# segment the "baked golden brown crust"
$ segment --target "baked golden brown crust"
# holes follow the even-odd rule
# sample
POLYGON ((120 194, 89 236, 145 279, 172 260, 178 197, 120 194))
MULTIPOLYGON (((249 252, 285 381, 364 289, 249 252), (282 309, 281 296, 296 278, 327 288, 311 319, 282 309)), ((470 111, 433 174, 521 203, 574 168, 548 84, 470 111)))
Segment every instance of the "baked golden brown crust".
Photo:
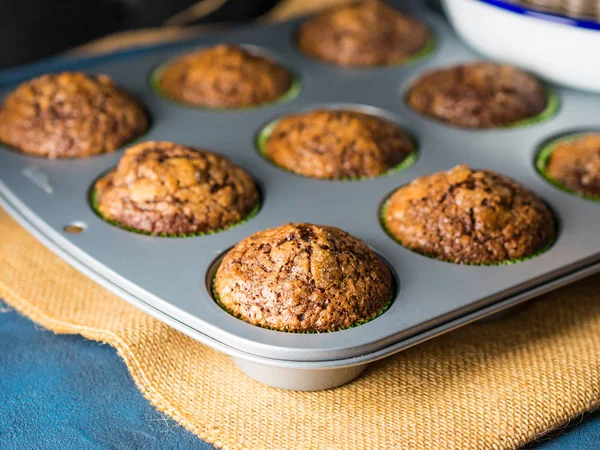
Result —
POLYGON ((548 176, 568 188, 578 193, 593 196, 600 196, 600 133, 589 133, 576 139, 558 143, 552 152, 548 160, 546 168, 546 172, 548 176))
POLYGON ((288 116, 278 121, 274 129, 266 141, 263 150, 265 155, 279 166, 301 175, 325 179, 338 179, 373 177, 384 173, 400 163, 415 150, 410 137, 401 129, 393 123, 375 116, 353 111, 325 110, 316 110, 305 113, 288 116))
POLYGON ((289 71, 269 59, 249 52, 239 46, 222 44, 184 55, 166 66, 162 72, 158 81, 161 92, 168 97, 190 104, 198 106, 220 108, 235 108, 259 105, 277 100, 289 90, 293 81, 289 71))
POLYGON ((428 28, 421 22, 377 1, 367 0, 360 3, 338 7, 318 14, 304 22, 298 31, 297 40, 299 48, 305 53, 321 60, 343 66, 372 66, 401 63, 423 50, 428 44, 431 38, 428 28))
POLYGON ((478 171, 461 164, 446 172, 439 172, 419 178, 399 189, 390 197, 384 212, 385 227, 401 244, 417 252, 439 259, 459 263, 490 264, 521 259, 530 256, 543 249, 553 241, 555 234, 555 224, 550 210, 534 193, 510 179, 488 170, 478 171))
POLYGON ((300 223, 286 225, 258 232, 237 244, 224 258, 216 274, 214 288, 220 302, 237 317, 249 323, 282 331, 304 332, 321 331, 332 331, 349 327, 356 323, 376 317, 390 300, 393 293, 393 279, 388 267, 366 244, 338 228, 300 223))
POLYGON ((543 85, 534 77, 513 67, 487 62, 476 62, 434 71, 422 75, 411 87, 408 94, 408 103, 416 111, 439 120, 461 127, 480 128, 489 128, 509 125, 525 119, 535 117, 547 107, 547 96, 543 85))
POLYGON ((206 151, 197 150, 169 142, 157 142, 152 141, 139 144, 128 149, 118 164, 117 168, 98 180, 95 185, 97 208, 103 217, 117 222, 124 226, 154 234, 195 234, 216 231, 230 226, 244 219, 256 205, 259 200, 259 195, 254 181, 246 172, 234 165, 225 157, 206 151))
POLYGON ((63 72, 65 73, 43 75, 21 84, 17 89, 6 97, 0 111, 0 142, 26 153, 52 158, 67 158, 84 157, 113 151, 135 138, 140 136, 148 129, 148 119, 144 110, 137 100, 119 88, 107 75, 88 75, 77 72, 63 72))

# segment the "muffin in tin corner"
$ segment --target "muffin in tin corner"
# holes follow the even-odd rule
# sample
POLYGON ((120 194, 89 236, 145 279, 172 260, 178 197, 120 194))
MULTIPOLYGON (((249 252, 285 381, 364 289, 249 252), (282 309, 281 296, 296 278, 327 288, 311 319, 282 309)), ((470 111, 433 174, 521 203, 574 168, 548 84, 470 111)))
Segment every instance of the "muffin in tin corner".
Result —
POLYGON ((148 127, 148 118, 143 108, 135 98, 122 90, 106 75, 89 75, 79 72, 63 72, 63 73, 43 75, 21 84, 6 97, 0 111, 0 142, 25 153, 51 158, 70 158, 85 157, 114 151, 125 144, 145 133, 148 127))
POLYGON ((201 107, 231 109, 257 106, 277 100, 289 91, 294 82, 293 76, 288 70, 272 60, 233 44, 221 44, 184 55, 167 64, 158 71, 155 81, 159 91, 167 97, 187 104, 201 107))
POLYGON ((373 319, 382 313, 391 302, 394 291, 394 281, 390 270, 380 257, 363 242, 338 228, 304 223, 295 223, 260 231, 239 242, 226 254, 217 270, 213 285, 213 290, 216 300, 234 316, 251 324, 280 331, 297 332, 321 332, 345 329, 373 319))
POLYGON ((407 97, 407 102, 412 109, 430 117, 456 126, 468 128, 489 128, 509 126, 540 115, 551 105, 549 96, 543 84, 533 76, 514 67, 483 61, 479 61, 428 72, 420 76, 410 88, 407 97))
POLYGON ((412 250, 433 258, 455 263, 488 265, 519 261, 535 255, 549 247, 555 239, 556 227, 552 213, 538 196, 513 180, 489 170, 474 170, 464 164, 449 170, 418 178, 394 192, 384 206, 382 213, 382 221, 388 233, 402 245, 412 250))
POLYGON ((568 136, 551 144, 550 152, 542 169, 546 177, 563 187, 580 195, 600 200, 600 132, 592 132, 571 137, 568 136))
POLYGON ((212 233, 232 226, 246 219, 257 207, 260 199, 257 187, 251 176, 222 156, 208 151, 198 150, 173 143, 149 141, 133 146, 127 150, 116 168, 98 180, 93 187, 93 207, 105 219, 125 228, 149 234, 170 236, 212 233))
POLYGON ((379 1, 367 0, 354 4, 341 6, 319 13, 305 21, 300 27, 297 34, 297 44, 304 53, 324 61, 341 66, 354 66, 359 67, 378 66, 405 62, 426 49, 430 45, 432 37, 427 26, 416 19, 402 13, 379 1))
POLYGON ((320 109, 284 117, 275 122, 265 139, 259 142, 263 154, 280 167, 303 176, 322 179, 337 180, 369 178, 381 175, 398 166, 408 159, 414 157, 416 151, 413 140, 405 131, 395 124, 379 117, 352 110, 340 110, 320 109))

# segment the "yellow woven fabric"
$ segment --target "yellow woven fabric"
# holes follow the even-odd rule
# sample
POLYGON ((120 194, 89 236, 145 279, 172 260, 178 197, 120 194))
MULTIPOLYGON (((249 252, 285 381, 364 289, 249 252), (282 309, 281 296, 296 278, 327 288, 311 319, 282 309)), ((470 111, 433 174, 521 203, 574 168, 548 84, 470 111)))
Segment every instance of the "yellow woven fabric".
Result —
POLYGON ((593 277, 547 296, 512 317, 493 323, 472 325, 371 365, 365 374, 354 382, 333 390, 310 393, 282 391, 260 385, 239 372, 228 357, 202 345, 141 312, 86 278, 45 248, 0 209, 0 297, 35 322, 58 333, 76 333, 114 346, 122 357, 139 389, 153 405, 205 440, 227 449, 443 449, 512 449, 600 404, 600 302, 597 295, 600 277, 593 277))

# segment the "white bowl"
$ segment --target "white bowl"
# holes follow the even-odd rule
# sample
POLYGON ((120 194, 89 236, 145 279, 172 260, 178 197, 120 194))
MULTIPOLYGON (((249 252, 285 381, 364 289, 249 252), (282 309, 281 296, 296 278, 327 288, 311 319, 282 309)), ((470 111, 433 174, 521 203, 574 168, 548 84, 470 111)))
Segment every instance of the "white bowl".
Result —
POLYGON ((550 81, 575 88, 600 92, 600 23, 537 12, 502 0, 443 0, 446 13, 458 33, 465 42, 479 52, 493 59, 510 63, 528 70, 550 81))

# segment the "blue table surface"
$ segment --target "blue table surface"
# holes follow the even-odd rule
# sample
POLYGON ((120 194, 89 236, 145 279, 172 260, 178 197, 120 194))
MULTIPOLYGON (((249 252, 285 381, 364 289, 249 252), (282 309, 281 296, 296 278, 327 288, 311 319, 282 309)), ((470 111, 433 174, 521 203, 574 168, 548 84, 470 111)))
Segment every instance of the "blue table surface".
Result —
MULTIPOLYGON (((136 388, 124 364, 112 347, 84 339, 80 336, 56 335, 32 323, 0 302, 0 449, 126 449, 214 449, 165 415, 155 410, 136 388)), ((527 447, 539 450, 583 450, 600 448, 600 414, 594 414, 577 421, 578 425, 562 429, 558 435, 527 447)))

